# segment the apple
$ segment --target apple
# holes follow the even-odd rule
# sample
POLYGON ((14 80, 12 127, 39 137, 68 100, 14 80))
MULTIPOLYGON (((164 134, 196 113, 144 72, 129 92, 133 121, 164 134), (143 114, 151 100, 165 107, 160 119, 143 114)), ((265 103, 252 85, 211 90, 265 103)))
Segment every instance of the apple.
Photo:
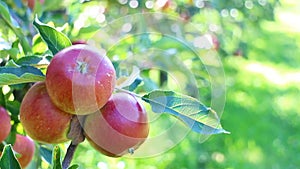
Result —
POLYGON ((73 115, 67 113, 59 109, 52 103, 48 94, 46 88, 45 82, 38 82, 31 87, 23 98, 20 109, 20 120, 23 127, 28 135, 33 139, 39 142, 44 143, 55 144, 64 142, 69 140, 67 136, 70 126, 71 120, 73 115))
POLYGON ((211 34, 212 41, 213 47, 215 50, 219 50, 220 46, 220 44, 219 40, 217 36, 213 34, 211 34))
POLYGON ((47 90, 52 101, 57 107, 66 112, 73 114, 82 115, 91 114, 103 107, 111 95, 114 89, 116 78, 115 70, 112 63, 107 56, 101 54, 93 48, 87 45, 82 44, 78 44, 66 48, 57 53, 50 62, 46 74, 46 82, 47 90))
POLYGON ((84 123, 84 132, 86 137, 89 142, 95 149, 108 156, 114 157, 118 157, 138 148, 145 140, 147 138, 149 131, 149 126, 146 112, 144 108, 133 95, 125 93, 118 93, 112 95, 108 102, 97 112, 93 114, 87 115, 86 119, 84 123))
POLYGON ((27 0, 27 4, 30 9, 33 10, 34 10, 36 2, 37 1, 38 4, 39 2, 42 6, 45 2, 45 0, 38 0, 40 1, 35 0, 27 0))
POLYGON ((21 155, 19 156, 17 156, 18 161, 22 168, 25 168, 31 161, 34 155, 35 147, 35 146, 34 142, 29 138, 25 136, 18 134, 16 136, 16 140, 13 146, 13 150, 19 154, 21 155))
POLYGON ((11 125, 10 121, 11 121, 10 117, 8 113, 4 107, 0 106, 0 143, 6 139, 9 134, 11 129, 11 125))
POLYGON ((73 41, 72 44, 73 45, 83 44, 87 44, 88 43, 84 40, 75 40, 77 41, 73 41))

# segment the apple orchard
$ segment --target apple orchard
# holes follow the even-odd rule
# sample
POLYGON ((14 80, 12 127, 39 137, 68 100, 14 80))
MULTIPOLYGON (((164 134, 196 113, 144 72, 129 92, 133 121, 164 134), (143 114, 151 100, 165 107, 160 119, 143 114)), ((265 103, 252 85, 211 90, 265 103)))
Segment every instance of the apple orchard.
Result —
MULTIPOLYGON (((141 146, 148 141, 152 125, 149 121, 149 113, 161 114, 165 113, 180 119, 185 128, 204 135, 227 133, 221 126, 219 117, 214 110, 204 105, 196 98, 170 90, 158 89, 148 91, 136 90, 142 83, 146 84, 150 82, 142 79, 139 75, 138 65, 131 65, 133 70, 138 70, 127 76, 120 76, 119 60, 113 60, 99 49, 85 41, 81 41, 72 43, 68 36, 58 30, 53 26, 43 23, 36 17, 33 24, 41 41, 47 45, 48 54, 34 54, 26 51, 28 46, 22 43, 23 54, 17 58, 8 58, 0 69, 0 86, 12 89, 20 87, 24 92, 21 96, 18 108, 13 108, 16 102, 10 101, 3 96, 0 109, 0 136, 1 150, 0 167, 4 169, 11 167, 15 169, 27 167, 35 156, 42 156, 35 152, 42 152, 41 145, 56 145, 51 151, 50 161, 48 156, 46 161, 55 168, 78 168, 76 161, 72 161, 76 149, 86 139, 93 149, 106 156, 117 158, 123 156, 134 156, 141 146), (69 143, 63 159, 61 157, 61 143, 69 143)), ((10 14, 6 7, 1 1, 0 7, 10 14)), ((10 18, 1 14, 7 22, 11 22, 10 18)), ((157 148, 153 144, 152 149, 157 148)))

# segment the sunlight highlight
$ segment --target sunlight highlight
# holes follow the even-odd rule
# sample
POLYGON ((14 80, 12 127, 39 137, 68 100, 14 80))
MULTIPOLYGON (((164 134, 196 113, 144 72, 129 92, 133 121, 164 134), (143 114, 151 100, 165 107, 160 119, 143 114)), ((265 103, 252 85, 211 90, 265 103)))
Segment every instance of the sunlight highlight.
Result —
POLYGON ((300 83, 300 72, 294 72, 282 73, 274 68, 257 63, 252 63, 246 66, 246 70, 263 75, 267 80, 277 85, 286 85, 290 83, 300 83))

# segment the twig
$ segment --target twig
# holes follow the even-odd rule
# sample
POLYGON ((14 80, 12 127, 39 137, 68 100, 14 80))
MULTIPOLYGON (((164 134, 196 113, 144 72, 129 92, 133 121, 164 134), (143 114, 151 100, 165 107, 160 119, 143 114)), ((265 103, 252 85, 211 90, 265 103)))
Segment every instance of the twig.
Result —
POLYGON ((75 152, 78 145, 79 144, 73 144, 73 142, 71 142, 67 150, 67 152, 62 163, 62 167, 63 169, 67 169, 69 167, 72 160, 75 152))
POLYGON ((70 130, 68 134, 68 138, 72 140, 72 141, 69 146, 67 150, 67 152, 65 156, 63 161, 62 166, 63 169, 67 169, 70 165, 77 147, 80 143, 84 141, 85 137, 84 138, 83 130, 81 124, 82 124, 84 120, 84 116, 73 116, 72 120, 71 121, 71 125, 70 130))

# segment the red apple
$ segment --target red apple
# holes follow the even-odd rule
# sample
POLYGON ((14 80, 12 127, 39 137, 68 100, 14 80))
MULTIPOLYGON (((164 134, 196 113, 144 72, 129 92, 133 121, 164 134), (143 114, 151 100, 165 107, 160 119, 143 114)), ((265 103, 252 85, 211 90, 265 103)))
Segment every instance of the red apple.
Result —
POLYGON ((30 88, 24 97, 20 109, 20 120, 27 134, 33 139, 40 142, 54 144, 63 142, 68 141, 67 135, 70 128, 70 122, 73 115, 64 112, 56 107, 51 101, 46 89, 45 82, 38 82, 30 88))
POLYGON ((17 157, 18 160, 22 168, 25 168, 31 161, 34 155, 35 147, 34 142, 29 138, 25 136, 17 134, 16 136, 16 140, 13 146, 14 151, 21 155, 19 156, 21 157, 17 157))
POLYGON ((45 0, 38 0, 40 1, 37 0, 27 0, 27 4, 30 9, 33 10, 34 10, 36 2, 37 1, 38 4, 39 2, 42 6, 45 2, 45 0))
POLYGON ((87 44, 87 42, 83 40, 75 40, 77 41, 73 41, 72 44, 73 45, 83 44, 87 44))
POLYGON ((212 40, 213 47, 215 50, 219 50, 220 46, 220 43, 217 36, 212 34, 211 36, 212 40))
POLYGON ((100 111, 93 114, 87 116, 84 125, 84 130, 86 137, 92 146, 99 151, 104 154, 108 156, 115 157, 121 156, 127 153, 132 150, 136 149, 144 142, 148 135, 149 131, 149 127, 147 119, 147 115, 143 107, 134 96, 126 93, 118 93, 113 95, 106 104, 100 111))
POLYGON ((106 57, 87 45, 80 44, 78 45, 74 45, 64 49, 56 54, 53 58, 48 67, 46 75, 46 84, 49 95, 54 104, 62 110, 72 114, 84 115, 93 113, 103 107, 111 95, 114 89, 116 79, 115 70, 110 60, 106 57))
POLYGON ((11 120, 9 115, 5 108, 4 109, 1 105, 0 107, 0 143, 6 139, 10 132, 11 128, 11 124, 10 122, 11 120))

